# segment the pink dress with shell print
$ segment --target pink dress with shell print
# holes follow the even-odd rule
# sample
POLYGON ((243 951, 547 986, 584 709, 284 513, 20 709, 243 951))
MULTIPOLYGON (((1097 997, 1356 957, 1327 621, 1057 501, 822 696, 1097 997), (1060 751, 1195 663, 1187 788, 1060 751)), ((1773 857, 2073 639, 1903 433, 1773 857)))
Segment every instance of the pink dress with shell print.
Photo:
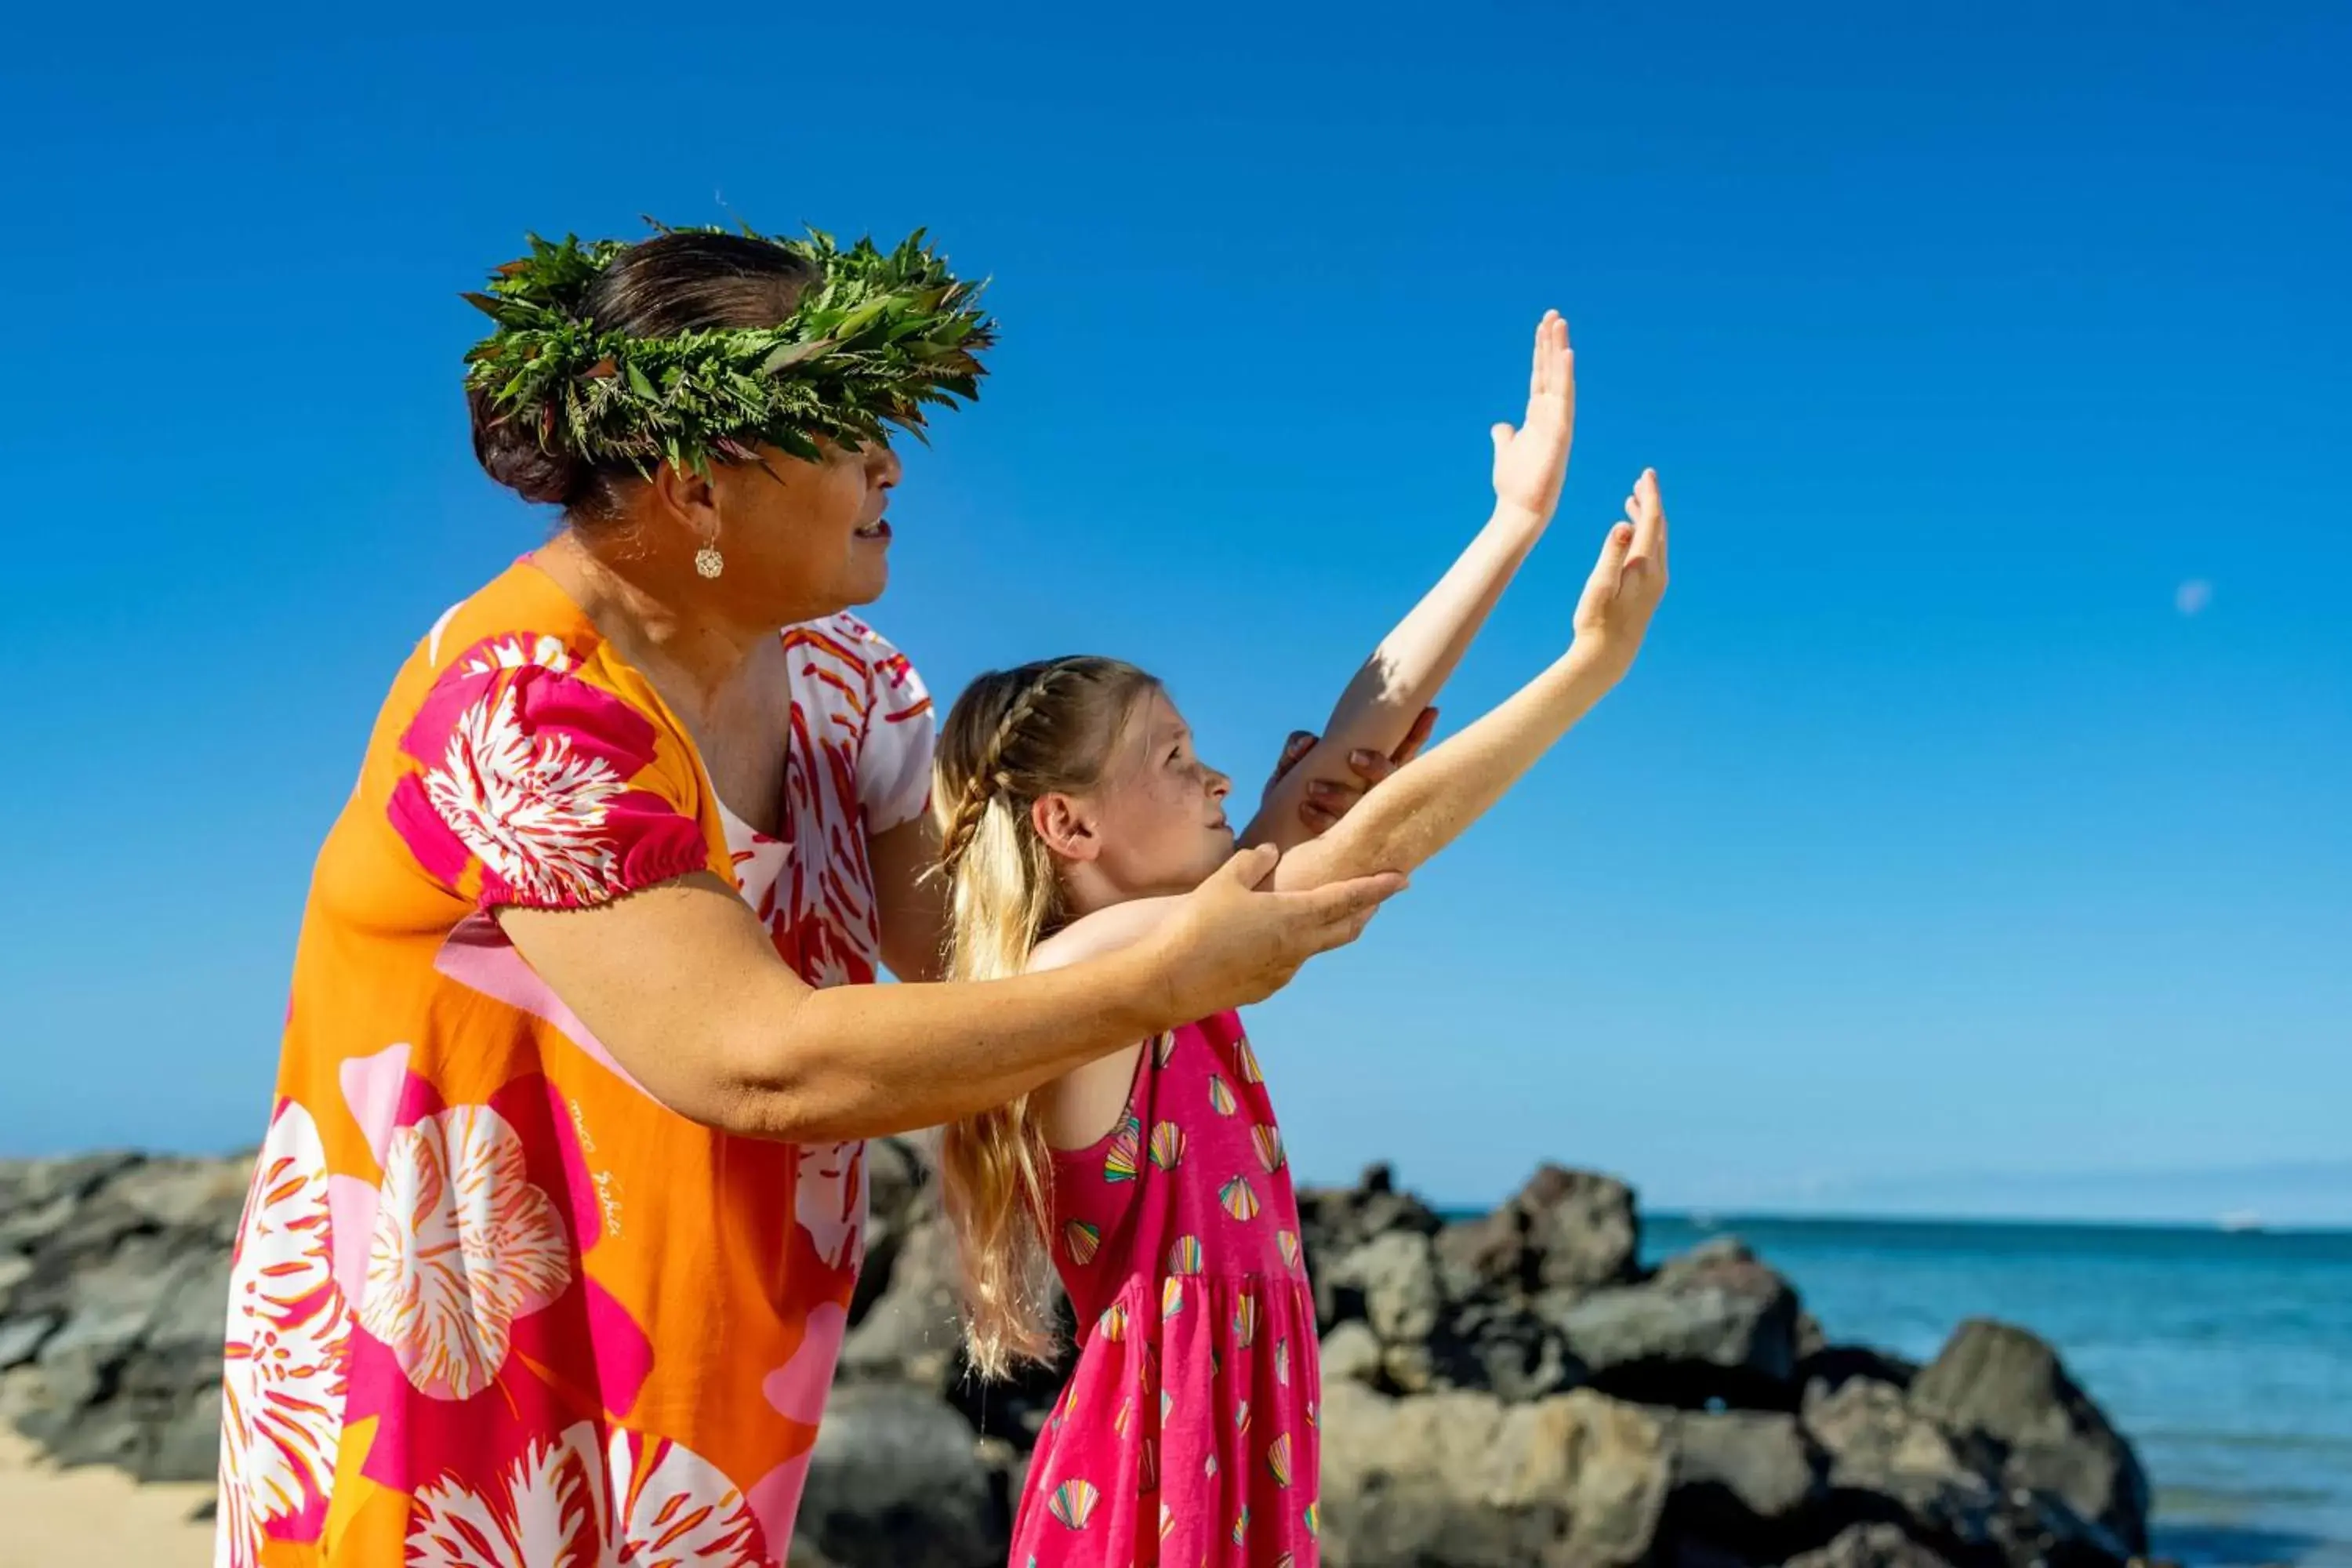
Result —
POLYGON ((1143 1050, 1129 1107, 1118 1129, 1093 1147, 1055 1153, 1053 1254, 1080 1324, 1078 1361, 1033 1455, 1011 1556, 1013 1568, 1309 1568, 1317 1562, 1319 1368, 1313 1300, 1305 1272, 1291 1177, 1258 1064, 1235 1015, 1227 1012, 1165 1035, 1143 1050))

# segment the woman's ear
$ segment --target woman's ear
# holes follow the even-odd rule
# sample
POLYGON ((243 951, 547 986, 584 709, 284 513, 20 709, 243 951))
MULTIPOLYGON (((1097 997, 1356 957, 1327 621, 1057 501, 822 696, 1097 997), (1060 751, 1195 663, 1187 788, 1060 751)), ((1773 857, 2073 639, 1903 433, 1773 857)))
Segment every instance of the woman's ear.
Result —
POLYGON ((1073 861, 1090 861, 1098 857, 1101 843, 1090 811, 1080 799, 1066 794, 1050 793, 1039 798, 1031 807, 1033 827, 1043 843, 1056 858, 1073 861))
POLYGON ((666 463, 656 468, 650 485, 658 510, 679 524, 689 537, 707 544, 717 532, 720 498, 713 476, 697 473, 690 468, 666 463))

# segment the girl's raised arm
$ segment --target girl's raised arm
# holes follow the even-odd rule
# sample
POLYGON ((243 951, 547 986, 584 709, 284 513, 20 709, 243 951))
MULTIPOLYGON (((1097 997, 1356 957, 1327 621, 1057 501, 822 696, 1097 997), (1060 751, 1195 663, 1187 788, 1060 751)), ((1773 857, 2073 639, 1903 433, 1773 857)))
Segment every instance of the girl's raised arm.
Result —
POLYGON ((1506 423, 1494 426, 1496 509, 1487 523, 1442 578, 1380 643, 1342 693, 1313 750, 1272 787, 1242 842, 1272 843, 1286 850, 1312 836, 1298 809, 1309 787, 1318 781, 1357 788, 1347 762, 1352 751, 1385 755, 1396 751, 1457 664, 1517 570, 1543 532, 1557 504, 1572 437, 1574 409, 1573 356, 1564 320, 1549 311, 1535 331, 1527 417, 1517 431, 1506 423))
MULTIPOLYGON (((1626 503, 1627 520, 1613 526, 1579 601, 1571 646, 1552 666, 1486 715, 1431 752, 1406 763, 1326 834, 1286 853, 1274 868, 1273 886, 1299 891, 1380 870, 1409 874, 1455 838, 1489 808, 1624 675, 1638 652, 1666 582, 1666 521, 1654 474, 1645 470, 1626 503)), ((1133 900, 1087 915, 1040 946, 1031 967, 1043 971, 1118 952, 1149 938, 1181 901, 1171 897, 1133 900)))
POLYGON ((1654 471, 1645 471, 1626 503, 1628 518, 1612 530, 1576 608, 1572 645, 1552 666, 1485 716, 1435 749, 1402 767, 1328 833, 1285 856, 1276 868, 1275 885, 1298 890, 1377 869, 1409 873, 1450 843, 1487 810, 1623 676, 1637 653, 1666 583, 1667 525, 1654 471))

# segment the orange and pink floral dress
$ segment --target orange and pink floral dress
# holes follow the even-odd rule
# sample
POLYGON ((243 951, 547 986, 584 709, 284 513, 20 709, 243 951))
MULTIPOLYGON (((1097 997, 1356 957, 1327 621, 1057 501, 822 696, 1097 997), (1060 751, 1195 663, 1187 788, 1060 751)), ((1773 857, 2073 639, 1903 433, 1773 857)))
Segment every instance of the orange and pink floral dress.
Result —
POLYGON ((649 1098, 507 944, 490 911, 499 907, 582 908, 705 868, 735 881, 770 926, 779 951, 813 984, 873 981, 880 945, 867 837, 916 817, 925 806, 934 722, 925 690, 902 656, 849 615, 789 629, 793 712, 782 838, 752 833, 717 800, 680 723, 549 577, 524 562, 444 616, 395 679, 355 788, 320 857, 302 927, 274 1110, 236 1246, 226 1346, 217 1563, 509 1568, 543 1564, 782 1564, 864 1248, 864 1145, 795 1146, 736 1137, 689 1122, 649 1098))

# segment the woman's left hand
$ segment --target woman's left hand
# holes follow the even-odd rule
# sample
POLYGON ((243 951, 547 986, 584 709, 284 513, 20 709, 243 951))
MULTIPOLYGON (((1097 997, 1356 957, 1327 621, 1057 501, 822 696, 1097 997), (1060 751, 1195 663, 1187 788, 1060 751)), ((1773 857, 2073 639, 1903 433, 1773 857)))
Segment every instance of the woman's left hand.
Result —
MULTIPOLYGON (((1307 784, 1299 807, 1299 817, 1312 835, 1326 832, 1361 799, 1366 791, 1383 781, 1419 752, 1433 733, 1438 711, 1434 707, 1424 710, 1396 751, 1390 756, 1366 751, 1354 752, 1349 759, 1349 770, 1363 781, 1360 785, 1317 779, 1307 784)), ((1319 737, 1309 731, 1294 731, 1287 740, 1264 793, 1269 795, 1276 784, 1317 746, 1319 737)))

